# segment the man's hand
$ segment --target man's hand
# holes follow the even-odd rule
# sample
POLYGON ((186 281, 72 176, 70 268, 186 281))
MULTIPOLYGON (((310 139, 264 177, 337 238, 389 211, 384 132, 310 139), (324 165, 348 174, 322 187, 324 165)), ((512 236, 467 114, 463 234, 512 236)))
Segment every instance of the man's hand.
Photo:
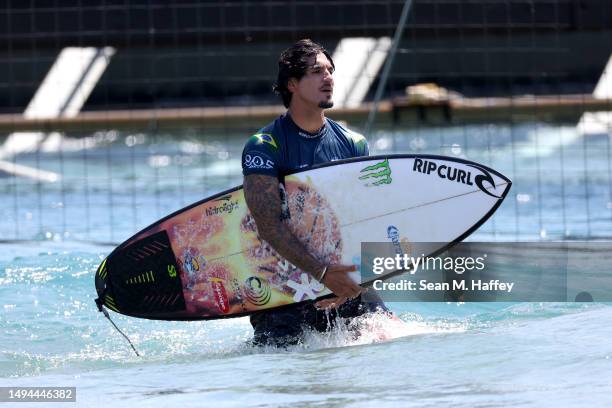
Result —
POLYGON ((344 265, 334 264, 328 266, 327 271, 321 283, 322 283, 333 292, 336 296, 341 297, 353 298, 361 294, 363 289, 349 277, 348 273, 356 271, 357 269, 356 265, 344 265))
POLYGON ((334 293, 336 297, 321 300, 315 303, 315 307, 318 309, 325 309, 336 308, 343 304, 348 300, 356 297, 367 291, 367 289, 363 288, 354 282, 348 275, 349 272, 353 272, 357 270, 357 265, 335 265, 329 265, 326 273, 323 279, 322 283, 334 293))

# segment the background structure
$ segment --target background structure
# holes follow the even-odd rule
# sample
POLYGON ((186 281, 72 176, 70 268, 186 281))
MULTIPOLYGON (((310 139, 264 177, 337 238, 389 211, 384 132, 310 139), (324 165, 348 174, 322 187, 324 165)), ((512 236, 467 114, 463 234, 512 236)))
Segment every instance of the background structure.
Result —
POLYGON ((419 0, 411 2, 406 26, 399 25, 405 1, 130 1, 5 1, 0 13, 3 30, 0 34, 0 188, 0 240, 77 240, 117 243, 169 212, 241 182, 239 155, 247 137, 283 111, 280 101, 271 91, 279 52, 299 38, 309 37, 325 45, 349 74, 335 78, 351 85, 364 78, 365 94, 351 106, 339 104, 328 116, 346 121, 351 128, 364 132, 377 87, 382 86, 382 100, 367 136, 373 153, 431 153, 461 156, 493 166, 514 180, 513 193, 494 218, 481 229, 479 237, 512 240, 534 239, 603 238, 612 236, 612 178, 610 120, 612 85, 605 70, 612 51, 612 13, 604 0, 419 0), (368 42, 392 39, 398 29, 401 34, 387 80, 381 81, 383 68, 348 70, 356 59, 389 61, 390 48, 367 48, 368 42), (357 52, 348 51, 348 41, 356 41, 357 52), (57 65, 57 76, 49 75, 57 65))

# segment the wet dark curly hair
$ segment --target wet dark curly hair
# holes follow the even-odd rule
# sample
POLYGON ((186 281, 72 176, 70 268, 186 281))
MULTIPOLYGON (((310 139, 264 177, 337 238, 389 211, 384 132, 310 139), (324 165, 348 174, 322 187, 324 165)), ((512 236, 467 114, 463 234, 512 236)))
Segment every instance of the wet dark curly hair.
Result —
POLYGON ((336 68, 330 54, 323 46, 309 39, 302 39, 297 42, 287 49, 282 52, 278 61, 278 73, 277 80, 273 86, 273 90, 282 97, 284 106, 288 108, 291 100, 292 94, 288 89, 287 85, 290 78, 300 79, 305 75, 312 57, 316 57, 317 54, 322 53, 328 58, 333 68, 336 68))

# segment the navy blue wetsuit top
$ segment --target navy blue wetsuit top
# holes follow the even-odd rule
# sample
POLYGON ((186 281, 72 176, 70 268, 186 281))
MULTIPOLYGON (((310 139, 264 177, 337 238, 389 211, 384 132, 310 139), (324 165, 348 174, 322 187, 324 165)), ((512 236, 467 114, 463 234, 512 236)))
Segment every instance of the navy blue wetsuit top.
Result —
POLYGON ((324 126, 316 133, 309 133, 298 127, 288 113, 286 113, 251 137, 245 145, 242 156, 243 175, 256 174, 264 174, 279 177, 283 176, 289 172, 305 167, 337 160, 368 155, 369 151, 366 139, 361 135, 347 129, 333 120, 326 118, 324 126))

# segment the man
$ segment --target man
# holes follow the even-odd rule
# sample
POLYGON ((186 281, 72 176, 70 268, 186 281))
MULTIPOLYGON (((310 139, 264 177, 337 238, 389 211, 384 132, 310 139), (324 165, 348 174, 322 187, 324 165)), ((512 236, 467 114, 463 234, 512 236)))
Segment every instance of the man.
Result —
POLYGON ((355 317, 367 312, 385 308, 378 298, 371 302, 364 302, 361 297, 364 290, 349 277, 348 273, 357 270, 355 265, 325 264, 307 251, 305 246, 290 231, 284 222, 279 184, 286 173, 299 168, 335 160, 368 155, 368 146, 364 137, 345 128, 324 116, 324 109, 332 107, 334 64, 330 55, 322 46, 308 39, 299 41, 282 53, 278 61, 279 71, 274 89, 281 97, 288 111, 248 140, 243 151, 242 159, 245 199, 257 226, 259 237, 268 243, 284 258, 322 283, 336 295, 334 299, 321 301, 316 306, 311 303, 297 305, 274 311, 265 311, 252 315, 251 323, 255 329, 255 344, 285 345, 299 342, 304 327, 322 331, 328 330, 336 315, 345 318, 355 317), (321 308, 335 308, 331 312, 331 320, 321 308))

